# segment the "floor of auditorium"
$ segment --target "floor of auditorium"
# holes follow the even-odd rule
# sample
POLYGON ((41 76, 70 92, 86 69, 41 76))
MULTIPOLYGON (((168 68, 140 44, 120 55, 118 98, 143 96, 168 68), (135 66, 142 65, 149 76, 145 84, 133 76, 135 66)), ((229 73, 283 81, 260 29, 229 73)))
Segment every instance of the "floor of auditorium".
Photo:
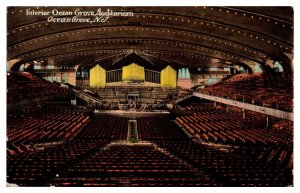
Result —
POLYGON ((113 112, 96 113, 84 127, 73 139, 62 141, 54 141, 36 144, 35 148, 16 155, 8 155, 7 162, 7 178, 8 186, 52 186, 176 186, 283 186, 291 186, 293 180, 292 171, 274 162, 264 162, 265 157, 258 159, 258 152, 255 152, 255 146, 248 146, 232 145, 217 143, 202 143, 187 132, 176 120, 172 114, 164 113, 149 114, 145 113, 124 112, 117 115, 113 112))

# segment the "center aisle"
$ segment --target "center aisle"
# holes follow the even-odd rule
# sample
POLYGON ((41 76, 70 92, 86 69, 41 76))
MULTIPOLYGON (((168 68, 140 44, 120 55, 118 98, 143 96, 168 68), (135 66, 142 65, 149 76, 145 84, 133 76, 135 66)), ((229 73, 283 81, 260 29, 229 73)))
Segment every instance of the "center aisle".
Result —
POLYGON ((136 120, 129 120, 128 125, 128 131, 127 142, 130 143, 134 143, 138 142, 138 137, 137 122, 136 120))

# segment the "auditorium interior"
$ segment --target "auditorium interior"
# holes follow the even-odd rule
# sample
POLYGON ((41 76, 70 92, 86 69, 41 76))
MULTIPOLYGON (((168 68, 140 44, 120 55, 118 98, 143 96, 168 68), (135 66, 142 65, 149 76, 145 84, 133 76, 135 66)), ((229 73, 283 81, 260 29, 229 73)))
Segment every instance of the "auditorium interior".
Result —
MULTIPOLYGON (((6 146, 6 186, 71 187, 294 187, 294 81, 293 70, 294 13, 292 7, 214 7, 210 6, 180 7, 126 7, 100 7, 104 13, 108 8, 118 14, 105 15, 97 22, 53 22, 47 19, 50 15, 37 14, 38 11, 48 11, 55 18, 69 18, 63 12, 73 13, 78 9, 83 12, 96 11, 99 7, 7 7, 7 37, 6 96, 7 111, 6 146), (35 14, 25 15, 34 10, 35 14)), ((92 19, 95 17, 87 14, 74 17, 92 19)))

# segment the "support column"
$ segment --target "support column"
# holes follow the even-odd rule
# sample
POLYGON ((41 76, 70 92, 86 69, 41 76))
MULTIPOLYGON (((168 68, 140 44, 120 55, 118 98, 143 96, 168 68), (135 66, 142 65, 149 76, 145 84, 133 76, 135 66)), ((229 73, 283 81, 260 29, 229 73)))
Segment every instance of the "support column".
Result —
POLYGON ((214 107, 216 107, 217 106, 215 101, 214 103, 214 107))
POLYGON ((245 119, 245 109, 242 109, 243 119, 245 119))
POLYGON ((283 70, 289 74, 292 74, 290 73, 294 72, 294 61, 293 63, 294 59, 294 55, 295 54, 291 53, 284 52, 284 53, 288 58, 289 61, 286 61, 287 64, 291 64, 289 65, 285 65, 281 67, 285 68, 283 70), (291 68, 288 68, 289 67, 291 68))
POLYGON ((226 105, 226 111, 228 114, 229 110, 229 105, 226 105))
POLYGON ((269 127, 269 116, 267 116, 266 121, 266 126, 269 127))

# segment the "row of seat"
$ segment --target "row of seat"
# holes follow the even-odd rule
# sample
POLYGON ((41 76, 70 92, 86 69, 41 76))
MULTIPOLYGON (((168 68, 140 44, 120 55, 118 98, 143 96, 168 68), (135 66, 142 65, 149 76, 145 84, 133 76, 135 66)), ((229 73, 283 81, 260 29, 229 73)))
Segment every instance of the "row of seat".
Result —
POLYGON ((22 186, 34 186, 49 185, 50 180, 57 176, 57 173, 62 170, 76 162, 86 155, 107 144, 106 140, 75 140, 62 144, 54 145, 22 154, 18 154, 14 156, 9 156, 7 159, 7 181, 10 183, 15 183, 22 186))
MULTIPOLYGON (((268 143, 293 144, 293 134, 288 130, 292 130, 292 128, 287 128, 288 131, 283 130, 279 131, 276 129, 272 129, 272 125, 267 127, 266 121, 264 115, 257 113, 248 111, 245 116, 244 120, 241 112, 236 112, 234 109, 229 112, 225 112, 222 110, 215 110, 211 112, 199 112, 192 114, 194 115, 177 117, 176 119, 178 123, 182 125, 186 130, 197 138, 205 141, 210 142, 226 144, 243 144, 247 143, 252 144, 261 143, 265 144, 268 143)), ((280 120, 273 118, 269 118, 270 120, 274 119, 273 123, 277 128, 281 124, 292 126, 292 124, 288 121, 280 120)))
POLYGON ((210 102, 203 102, 200 104, 187 105, 185 108, 185 110, 190 111, 201 111, 209 109, 213 109, 212 108, 214 105, 214 103, 210 102))
POLYGON ((206 175, 201 175, 189 168, 183 162, 155 149, 155 147, 150 145, 112 145, 91 155, 82 161, 66 169, 58 178, 54 178, 52 184, 56 186, 74 186, 78 185, 85 186, 98 186, 100 182, 105 186, 113 185, 118 186, 182 186, 186 185, 195 186, 212 186, 217 185, 206 175), (92 176, 95 181, 90 179, 92 176))
POLYGON ((128 120, 128 118, 124 117, 116 117, 109 115, 96 115, 92 120, 78 136, 77 139, 102 139, 123 140, 127 140, 128 120))
POLYGON ((293 111, 293 79, 289 78, 282 78, 278 80, 274 79, 267 78, 263 76, 259 75, 241 74, 243 75, 235 75, 229 79, 225 81, 219 83, 212 86, 209 86, 199 91, 202 92, 201 93, 228 98, 235 100, 262 105, 270 107, 289 111, 293 111))
POLYGON ((139 139, 144 140, 152 140, 171 139, 175 140, 178 139, 187 139, 186 135, 182 130, 178 129, 178 127, 174 122, 170 122, 169 118, 166 116, 162 116, 158 117, 141 117, 137 119, 138 131, 138 135, 139 139))
POLYGON ((8 84, 7 93, 7 102, 10 103, 21 100, 25 99, 29 99, 48 96, 53 96, 58 95, 63 93, 67 93, 67 89, 63 88, 51 83, 26 73, 9 72, 7 75, 8 84))
MULTIPOLYGON (((184 141, 179 142, 169 141, 160 141, 161 145, 176 155, 188 160, 203 169, 222 182, 226 186, 287 186, 293 184, 293 122, 268 116, 268 126, 266 120, 267 116, 265 115, 250 111, 245 111, 245 116, 243 119, 243 110, 235 107, 228 108, 221 106, 216 106, 207 111, 196 110, 192 115, 180 116, 176 118, 177 122, 199 141, 197 143, 184 141), (206 144, 207 142, 213 144, 208 147, 199 143, 206 144)), ((198 105, 201 107, 201 101, 198 105)))
POLYGON ((91 88, 90 89, 97 93, 98 93, 99 97, 104 99, 111 98, 127 98, 127 94, 130 92, 134 92, 138 91, 140 95, 141 98, 150 98, 163 99, 167 98, 170 94, 176 91, 176 89, 163 89, 159 87, 155 87, 139 86, 138 87, 132 86, 127 87, 123 86, 106 86, 108 87, 95 89, 91 88))
POLYGON ((53 183, 56 185, 70 187, 68 186, 101 187, 114 187, 118 186, 129 187, 164 187, 168 186, 175 187, 177 186, 182 187, 194 187, 192 186, 206 187, 217 186, 218 184, 210 181, 202 177, 145 177, 136 177, 128 177, 127 178, 121 177, 94 178, 57 178, 57 181, 59 181, 59 184, 53 183))
POLYGON ((8 120, 7 131, 7 146, 9 154, 12 155, 16 153, 21 153, 27 150, 30 145, 36 143, 40 143, 55 142, 73 139, 81 130, 86 123, 90 120, 89 116, 75 111, 64 110, 58 109, 42 108, 41 111, 38 111, 33 114, 22 115, 24 116, 20 120, 13 118, 12 120, 8 120))
MULTIPOLYGON (((242 154, 238 150, 225 151, 199 144, 195 142, 187 141, 159 141, 160 146, 165 148, 176 155, 188 161, 207 173, 213 178, 215 179, 224 186, 287 186, 293 184, 293 177, 292 170, 287 168, 283 168, 275 163, 271 163, 256 159, 250 151, 246 153, 242 154)), ((255 148, 251 150, 255 152, 255 148)))

